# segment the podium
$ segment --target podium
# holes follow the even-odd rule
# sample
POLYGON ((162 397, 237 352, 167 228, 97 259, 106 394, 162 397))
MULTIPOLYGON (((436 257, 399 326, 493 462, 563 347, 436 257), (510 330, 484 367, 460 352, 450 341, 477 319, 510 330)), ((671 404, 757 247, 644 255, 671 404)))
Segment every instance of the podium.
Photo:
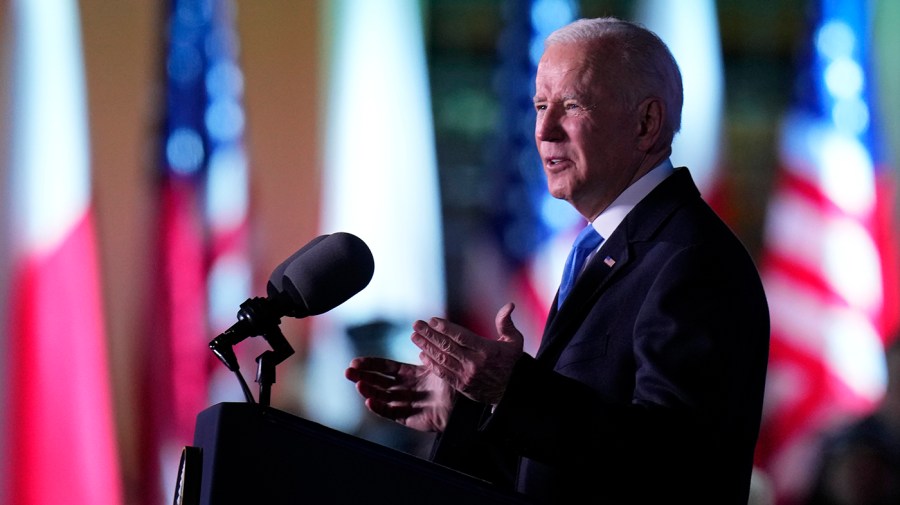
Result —
POLYGON ((251 504, 368 504, 372 503, 450 505, 523 505, 529 503, 522 495, 502 490, 489 483, 409 454, 350 435, 272 408, 250 403, 221 403, 204 410, 197 418, 193 447, 185 448, 188 461, 183 456, 178 485, 186 490, 184 504, 197 503, 203 505, 251 504))

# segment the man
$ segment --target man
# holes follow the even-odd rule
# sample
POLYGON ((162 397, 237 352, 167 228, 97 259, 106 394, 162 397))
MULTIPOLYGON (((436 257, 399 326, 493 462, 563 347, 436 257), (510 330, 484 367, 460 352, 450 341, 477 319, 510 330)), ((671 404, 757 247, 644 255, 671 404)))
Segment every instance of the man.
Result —
POLYGON ((755 265, 740 242, 703 201, 686 168, 674 169, 669 160, 672 139, 680 126, 682 88, 679 70, 667 48, 654 34, 634 24, 613 18, 576 21, 549 36, 537 72, 535 137, 551 194, 570 203, 590 224, 583 235, 595 237, 583 270, 566 263, 578 280, 564 280, 548 318, 541 344, 534 358, 523 352, 523 337, 512 322, 512 303, 500 309, 496 317, 497 338, 484 338, 442 318, 414 322, 412 340, 422 351, 420 366, 376 358, 355 358, 346 372, 373 412, 415 429, 439 432, 433 460, 519 491, 538 502, 571 504, 585 496, 596 503, 747 503, 753 453, 759 427, 768 351, 769 325, 767 304, 755 265))

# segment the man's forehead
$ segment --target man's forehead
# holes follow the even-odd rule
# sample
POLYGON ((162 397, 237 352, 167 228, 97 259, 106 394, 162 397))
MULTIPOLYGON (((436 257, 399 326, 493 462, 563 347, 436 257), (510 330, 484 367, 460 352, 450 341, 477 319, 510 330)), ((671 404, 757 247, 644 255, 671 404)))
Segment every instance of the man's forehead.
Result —
POLYGON ((538 67, 535 82, 536 93, 547 92, 586 93, 594 90, 599 83, 597 79, 602 71, 590 57, 558 59, 552 56, 538 67))
POLYGON ((576 42, 574 43, 557 43, 547 47, 538 64, 538 76, 549 71, 556 72, 571 72, 584 73, 590 71, 598 71, 607 65, 609 58, 605 58, 601 43, 576 42))

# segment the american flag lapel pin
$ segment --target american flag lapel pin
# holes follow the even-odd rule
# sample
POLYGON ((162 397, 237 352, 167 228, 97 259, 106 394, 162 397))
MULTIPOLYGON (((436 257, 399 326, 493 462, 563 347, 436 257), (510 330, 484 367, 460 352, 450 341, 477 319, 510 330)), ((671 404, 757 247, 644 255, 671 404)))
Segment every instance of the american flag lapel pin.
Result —
POLYGON ((613 267, 617 261, 612 258, 613 257, 608 256, 602 261, 609 267, 613 267))

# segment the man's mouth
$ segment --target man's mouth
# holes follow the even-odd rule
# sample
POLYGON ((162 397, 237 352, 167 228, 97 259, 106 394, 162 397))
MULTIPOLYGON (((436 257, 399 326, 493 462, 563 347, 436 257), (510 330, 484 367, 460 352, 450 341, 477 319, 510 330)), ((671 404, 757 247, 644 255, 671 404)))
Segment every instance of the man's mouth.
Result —
POLYGON ((565 167, 571 161, 567 158, 561 157, 549 157, 545 159, 545 164, 548 169, 561 169, 565 167))

